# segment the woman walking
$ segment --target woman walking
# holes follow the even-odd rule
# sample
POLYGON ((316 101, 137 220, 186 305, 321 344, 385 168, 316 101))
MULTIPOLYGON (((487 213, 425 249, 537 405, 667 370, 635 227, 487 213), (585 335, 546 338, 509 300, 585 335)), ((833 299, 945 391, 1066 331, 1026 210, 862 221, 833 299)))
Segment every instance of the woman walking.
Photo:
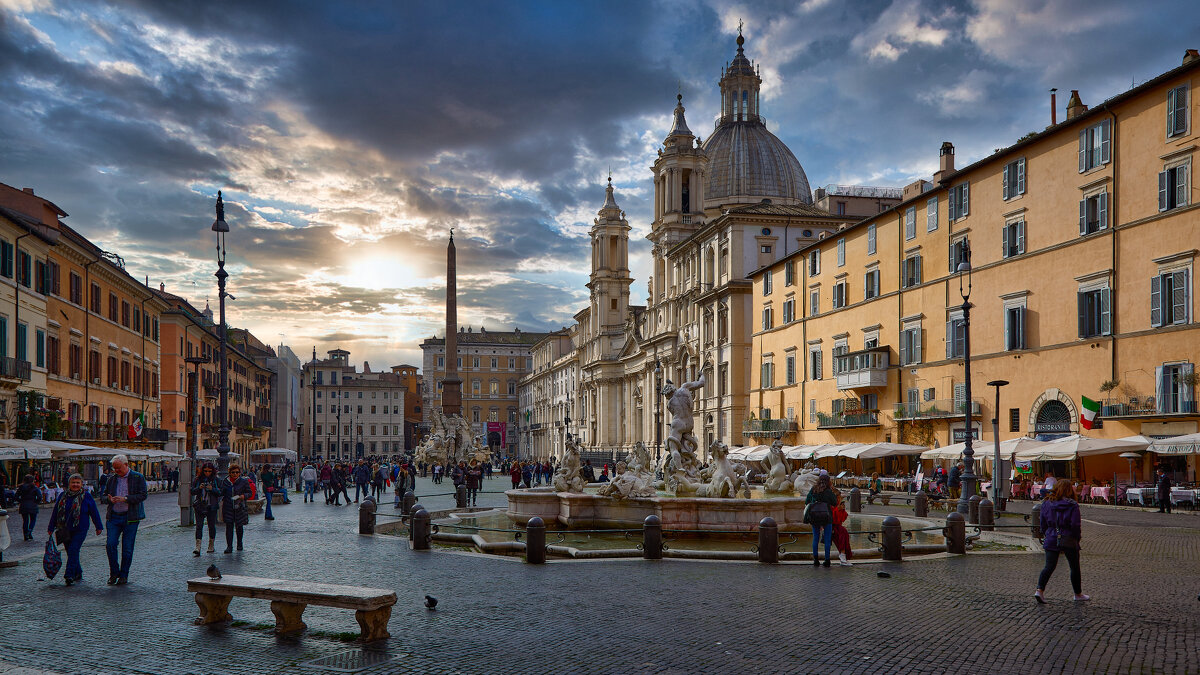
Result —
POLYGON ((1043 546, 1045 553, 1045 566, 1039 576, 1037 589, 1034 596, 1038 603, 1045 603, 1044 590, 1057 565, 1060 552, 1066 557, 1070 568, 1070 579, 1074 593, 1074 601, 1089 601, 1091 597, 1082 593, 1079 557, 1081 533, 1081 517, 1072 480, 1058 480, 1040 510, 1040 527, 1043 537, 1043 546))
POLYGON ((844 524, 848 518, 848 513, 846 509, 842 493, 835 490, 837 502, 832 514, 832 540, 838 551, 839 564, 843 566, 852 566, 848 559, 852 556, 849 534, 844 524))
POLYGON ((35 475, 27 474, 24 478, 22 484, 16 489, 16 498, 19 504, 19 512, 22 517, 22 524, 23 540, 32 540, 39 508, 38 504, 42 501, 42 492, 35 483, 35 475))
POLYGON ((818 557, 818 544, 823 540, 825 556, 823 566, 830 567, 830 551, 832 532, 832 518, 833 510, 837 503, 837 498, 831 487, 831 480, 826 472, 819 477, 817 485, 812 488, 806 497, 807 510, 806 521, 812 526, 813 565, 818 566, 822 564, 818 557))
POLYGON ((103 532, 99 511, 91 494, 84 490, 82 476, 76 473, 69 476, 67 489, 60 494, 54 505, 48 529, 50 535, 55 537, 55 530, 61 528, 66 534, 67 561, 64 576, 65 583, 69 586, 82 580, 82 570, 80 562, 80 549, 87 536, 89 521, 94 525, 97 536, 103 532))
POLYGON ((213 554, 218 510, 221 503, 221 492, 219 488, 214 465, 210 462, 205 462, 191 486, 192 506, 194 511, 196 524, 194 556, 199 557, 203 536, 204 524, 207 519, 209 537, 207 551, 213 554))
POLYGON ((520 463, 517 461, 513 461, 509 468, 509 473, 513 490, 520 488, 522 472, 520 463))
POLYGON ((475 506, 477 502, 477 495, 482 486, 483 472, 482 466, 477 459, 472 459, 470 465, 466 470, 465 480, 467 491, 467 501, 469 505, 475 506))
POLYGON ((242 552, 244 527, 248 522, 248 511, 246 502, 251 496, 251 486, 249 480, 241 474, 241 470, 238 465, 234 464, 228 468, 228 477, 221 483, 222 503, 224 514, 226 547, 223 553, 228 554, 232 553, 234 536, 236 530, 237 550, 242 552))

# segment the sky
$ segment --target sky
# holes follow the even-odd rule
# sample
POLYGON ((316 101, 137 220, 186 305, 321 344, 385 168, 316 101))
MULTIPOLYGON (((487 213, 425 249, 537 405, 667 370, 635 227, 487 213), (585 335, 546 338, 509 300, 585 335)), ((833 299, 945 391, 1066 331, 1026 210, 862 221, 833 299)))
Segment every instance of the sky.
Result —
POLYGON ((634 302, 642 302, 650 270, 651 165, 671 122, 676 93, 682 93, 690 127, 702 138, 712 132, 721 69, 735 54, 738 23, 743 23, 747 56, 762 66, 762 114, 801 162, 813 187, 834 183, 898 187, 933 174, 941 141, 952 141, 963 166, 1050 124, 1049 89, 1057 86, 1060 120, 1071 88, 1090 106, 1179 65, 1185 48, 1200 48, 1200 3, 1158 0, 784 1, 671 0, 584 2, 206 2, 0 0, 0 182, 33 189, 71 214, 64 222, 124 260, 131 275, 216 310, 213 203, 222 189, 229 223, 229 320, 270 344, 288 344, 301 358, 343 347, 360 366, 420 365, 420 341, 444 330, 445 239, 453 226, 458 256, 459 322, 477 329, 541 331, 564 327, 587 302, 588 236, 610 174, 630 223, 634 302))

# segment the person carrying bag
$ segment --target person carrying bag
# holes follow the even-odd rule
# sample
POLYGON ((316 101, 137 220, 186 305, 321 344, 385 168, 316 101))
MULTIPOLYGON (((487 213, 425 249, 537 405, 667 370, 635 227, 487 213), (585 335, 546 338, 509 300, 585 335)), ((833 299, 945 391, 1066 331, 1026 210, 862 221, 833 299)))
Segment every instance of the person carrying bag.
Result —
POLYGON ((1045 567, 1040 573, 1034 597, 1038 603, 1045 603, 1044 594, 1045 587, 1056 568, 1060 553, 1066 557, 1070 568, 1070 578, 1074 593, 1074 600, 1078 602, 1088 601, 1091 597, 1082 593, 1081 586, 1080 560, 1081 516, 1072 481, 1064 479, 1058 481, 1040 509, 1039 525, 1044 536, 1042 542, 1045 553, 1045 567))

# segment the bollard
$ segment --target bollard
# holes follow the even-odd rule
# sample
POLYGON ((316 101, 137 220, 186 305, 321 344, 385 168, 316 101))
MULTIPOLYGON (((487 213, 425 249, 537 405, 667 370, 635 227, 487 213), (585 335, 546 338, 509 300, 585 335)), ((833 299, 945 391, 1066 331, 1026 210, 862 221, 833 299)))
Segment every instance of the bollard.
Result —
POLYGON ((532 564, 544 564, 546 561, 546 555, 545 542, 546 530, 544 522, 541 517, 533 516, 527 523, 526 546, 526 562, 532 564))
POLYGON ((1040 512, 1043 504, 1039 502, 1033 506, 1030 517, 1031 529, 1031 533, 1034 538, 1041 540, 1043 536, 1040 526, 1040 512))
POLYGON ((862 509, 862 498, 860 489, 857 487, 850 489, 849 512, 854 513, 859 513, 862 509))
POLYGON ((979 502, 978 508, 979 522, 982 531, 994 531, 994 509, 991 500, 985 498, 979 502))
POLYGON ((972 495, 968 501, 968 521, 972 524, 979 524, 979 505, 982 498, 978 495, 972 495))
POLYGON ((882 559, 890 561, 898 561, 902 559, 901 531, 901 525, 899 519, 894 516, 889 516, 883 520, 882 529, 882 559))
POLYGON ((915 517, 928 517, 928 498, 925 492, 919 490, 914 499, 915 517))
MULTIPOLYGON (((177 494, 177 502, 180 509, 180 527, 190 527, 194 525, 194 512, 191 506, 191 495, 190 490, 186 490, 180 489, 177 494)), ((183 459, 178 462, 179 478, 181 485, 191 485, 193 478, 193 462, 189 459, 183 459)))
POLYGON ((413 509, 417 502, 417 498, 412 490, 408 490, 403 495, 401 503, 402 515, 407 515, 413 513, 413 509))
POLYGON ((429 550, 431 537, 430 514, 423 508, 418 505, 413 513, 411 518, 410 535, 413 550, 429 550))
MULTIPOLYGON (((410 542, 415 542, 412 523, 410 517, 409 528, 409 537, 410 542)), ((413 506, 413 511, 414 515, 417 511, 423 510, 423 506, 418 503, 413 506)))
MULTIPOLYGON (((374 535, 377 506, 373 497, 368 496, 361 501, 359 512, 359 533, 363 535, 374 535)), ((267 499, 270 499, 271 495, 267 495, 267 499)))
POLYGON ((947 516, 946 525, 944 529, 947 551, 956 554, 966 554, 966 534, 965 530, 966 524, 965 519, 961 513, 953 512, 947 516))
POLYGON ((0 567, 7 567, 17 564, 5 565, 3 562, 3 553, 11 544, 11 538, 7 524, 8 514, 5 509, 0 508, 0 567))
POLYGON ((778 540, 778 526, 772 517, 765 517, 759 522, 758 533, 758 561, 762 563, 779 563, 778 540))
POLYGON ((456 487, 455 496, 456 507, 461 508, 467 507, 467 492, 464 484, 456 487))
POLYGON ((660 518, 656 515, 651 514, 644 519, 643 538, 643 558, 649 560, 662 560, 662 528, 660 518))

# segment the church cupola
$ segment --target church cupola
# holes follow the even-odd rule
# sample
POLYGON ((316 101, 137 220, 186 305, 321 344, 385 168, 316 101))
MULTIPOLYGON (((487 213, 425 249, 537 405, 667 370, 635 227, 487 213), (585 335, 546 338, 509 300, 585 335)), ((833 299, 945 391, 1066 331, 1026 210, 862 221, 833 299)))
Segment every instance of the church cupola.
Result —
POLYGON ((728 122, 759 121, 759 93, 762 80, 755 65, 744 55, 744 40, 740 26, 737 41, 737 53, 734 59, 725 69, 720 80, 720 87, 722 98, 722 111, 719 124, 728 122))
POLYGON ((685 117, 685 109, 682 103, 682 94, 677 94, 677 105, 674 110, 674 114, 673 125, 664 142, 665 147, 682 143, 686 147, 691 147, 694 136, 687 125, 685 117))

